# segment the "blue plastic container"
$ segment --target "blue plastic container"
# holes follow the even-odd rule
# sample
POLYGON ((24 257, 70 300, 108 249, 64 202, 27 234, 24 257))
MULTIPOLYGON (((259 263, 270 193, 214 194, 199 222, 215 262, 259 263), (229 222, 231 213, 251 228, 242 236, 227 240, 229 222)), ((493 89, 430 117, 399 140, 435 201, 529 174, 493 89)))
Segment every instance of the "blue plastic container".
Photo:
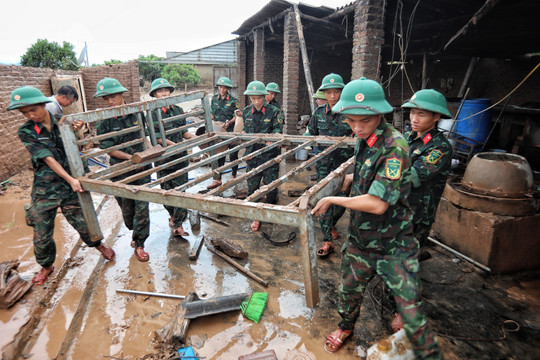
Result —
POLYGON ((480 143, 485 143, 489 134, 491 127, 491 110, 488 110, 477 115, 474 115, 489 107, 491 103, 489 99, 471 99, 464 101, 462 108, 457 118, 456 129, 457 134, 476 141, 480 143), (467 118, 467 120, 461 120, 467 118))

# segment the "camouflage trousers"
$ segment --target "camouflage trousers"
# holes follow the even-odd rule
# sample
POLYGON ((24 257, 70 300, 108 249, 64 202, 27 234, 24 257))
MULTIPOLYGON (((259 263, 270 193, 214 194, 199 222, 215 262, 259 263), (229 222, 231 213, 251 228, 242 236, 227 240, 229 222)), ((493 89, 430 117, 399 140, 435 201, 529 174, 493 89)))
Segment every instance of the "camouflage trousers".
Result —
MULTIPOLYGON (((261 181, 262 180, 264 184, 269 184, 275 180, 279 177, 279 164, 276 164, 255 175, 247 179, 248 191, 248 196, 252 194, 259 189, 261 181)), ((277 188, 267 193, 266 198, 266 202, 270 204, 277 204, 278 194, 278 190, 277 188)), ((247 171, 250 171, 254 168, 259 166, 248 162, 247 171)), ((261 164, 264 162, 262 160, 261 164)))
POLYGON ((149 204, 148 202, 118 197, 115 198, 121 209, 124 223, 129 230, 133 230, 132 238, 136 247, 144 247, 144 242, 149 236, 150 227, 149 210, 149 204))
POLYGON ((438 341, 428 324, 421 299, 421 281, 418 274, 419 264, 416 252, 408 257, 392 257, 377 253, 363 251, 347 240, 342 249, 342 281, 339 291, 338 311, 342 319, 339 323, 339 327, 344 330, 353 330, 360 311, 360 306, 366 286, 375 273, 381 276, 397 303, 398 311, 402 317, 406 334, 412 345, 417 359, 443 359, 439 351, 438 341))
POLYGON ((80 204, 75 192, 68 199, 33 199, 31 204, 26 210, 26 223, 34 228, 34 234, 33 238, 34 248, 34 252, 37 263, 43 267, 49 267, 54 263, 56 254, 56 246, 53 237, 55 225, 55 218, 57 213, 57 209, 61 208, 62 212, 66 219, 77 231, 85 243, 90 247, 95 247, 100 245, 102 241, 92 242, 91 240, 88 228, 82 212, 80 204))
MULTIPOLYGON (((229 158, 231 162, 232 162, 238 159, 238 152, 234 152, 230 154, 229 153, 229 158)), ((224 165, 226 160, 226 157, 221 157, 223 158, 218 159, 218 167, 220 167, 224 165)), ((231 167, 232 175, 236 177, 238 169, 238 165, 231 167)), ((216 179, 221 179, 221 175, 217 176, 218 175, 214 175, 215 180, 216 179)), ((234 147, 236 146, 231 144, 230 146, 229 144, 229 149, 234 147)))
MULTIPOLYGON (((165 208, 168 212, 171 218, 174 223, 174 228, 181 226, 187 217, 187 209, 183 208, 164 205, 165 208)), ((165 190, 171 190, 186 183, 188 180, 188 175, 187 173, 180 176, 165 182, 161 184, 161 188, 165 190)), ((158 176, 161 178, 180 169, 167 169, 158 172, 158 176)))

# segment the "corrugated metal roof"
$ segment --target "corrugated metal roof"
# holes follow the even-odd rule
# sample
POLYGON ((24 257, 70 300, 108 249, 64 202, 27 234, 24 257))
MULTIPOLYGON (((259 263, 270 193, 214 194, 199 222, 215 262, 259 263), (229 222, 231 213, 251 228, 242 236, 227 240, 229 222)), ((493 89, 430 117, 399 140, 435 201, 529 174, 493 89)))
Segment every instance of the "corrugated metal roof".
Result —
POLYGON ((238 62, 237 49, 237 40, 230 40, 228 41, 212 45, 199 49, 188 52, 180 53, 182 52, 166 52, 166 59, 163 61, 169 63, 194 64, 235 64, 238 62))
MULTIPOLYGON (((236 30, 231 33, 233 34, 240 35, 244 35, 252 31, 252 29, 268 21, 269 19, 285 10, 293 7, 293 3, 285 0, 272 0, 267 4, 261 10, 249 18, 236 30)), ((299 3, 298 6, 300 11, 304 14, 320 18, 327 16, 336 11, 336 9, 323 6, 316 7, 303 3, 299 3)))

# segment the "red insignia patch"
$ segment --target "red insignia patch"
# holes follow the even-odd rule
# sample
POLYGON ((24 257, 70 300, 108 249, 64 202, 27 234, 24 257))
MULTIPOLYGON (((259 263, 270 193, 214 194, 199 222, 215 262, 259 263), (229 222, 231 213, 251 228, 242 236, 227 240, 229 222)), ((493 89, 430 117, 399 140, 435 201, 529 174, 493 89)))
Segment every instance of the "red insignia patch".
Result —
POLYGON ((375 134, 373 134, 368 138, 367 143, 367 144, 370 148, 374 145, 378 138, 375 134))
POLYGON ((425 135, 423 139, 422 139, 424 144, 427 144, 432 138, 431 134, 428 133, 426 136, 425 135))

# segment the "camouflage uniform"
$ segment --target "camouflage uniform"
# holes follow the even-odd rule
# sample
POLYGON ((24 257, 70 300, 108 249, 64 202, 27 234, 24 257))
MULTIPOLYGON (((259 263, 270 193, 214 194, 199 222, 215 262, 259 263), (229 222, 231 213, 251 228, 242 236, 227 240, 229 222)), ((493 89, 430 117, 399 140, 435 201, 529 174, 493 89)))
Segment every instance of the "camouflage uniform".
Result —
MULTIPOLYGON (((164 107, 154 110, 152 115, 156 136, 159 140, 161 137, 157 117, 158 111, 161 111, 161 117, 164 119, 174 116, 184 114, 183 108, 173 105, 168 108, 164 107)), ((187 210, 183 208, 175 207, 164 205, 174 222, 175 228, 181 226, 187 216, 187 210)), ((188 173, 184 174, 161 184, 162 189, 169 190, 173 189, 184 184, 188 181, 188 173)), ((164 177, 181 169, 186 168, 189 162, 185 161, 158 172, 158 177, 164 177)), ((178 119, 164 124, 165 131, 172 130, 186 125, 186 119, 178 119)), ((167 136, 167 139, 177 143, 182 142, 184 139, 183 135, 187 132, 187 128, 183 130, 167 136)), ((187 150, 177 155, 179 157, 187 156, 187 150)), ((160 165, 163 163, 157 162, 156 165, 160 165)))
POLYGON ((56 246, 53 238, 54 228, 54 221, 59 207, 66 219, 78 232, 85 243, 90 247, 100 246, 102 241, 92 242, 90 236, 77 195, 66 181, 52 170, 44 161, 46 157, 52 157, 70 174, 70 170, 58 125, 58 119, 51 114, 51 131, 49 132, 46 127, 32 121, 27 121, 18 129, 18 135, 24 145, 30 153, 34 173, 34 177, 31 195, 31 203, 26 213, 26 220, 28 225, 34 227, 34 253, 38 264, 45 268, 49 267, 54 263, 56 254, 56 246))
POLYGON ((273 99, 269 102, 268 103, 269 105, 273 105, 274 106, 280 110, 283 111, 283 109, 280 103, 281 102, 278 102, 278 101, 274 99, 276 98, 273 99))
MULTIPOLYGON (((150 225, 149 214, 149 206, 148 202, 118 197, 115 197, 121 209, 124 222, 126 226, 129 230, 133 230, 132 238, 135 242, 135 247, 144 247, 144 242, 148 238, 150 225)), ((138 125, 138 120, 136 114, 130 114, 125 116, 106 119, 98 122, 96 127, 98 135, 104 134, 121 130, 138 125)), ((100 141, 100 148, 105 149, 133 140, 140 139, 140 132, 137 131, 126 134, 112 137, 100 141)), ((137 152, 144 151, 144 145, 140 143, 120 149, 122 151, 132 155, 137 152)), ((140 185, 150 181, 149 176, 130 183, 134 185, 140 185)), ((113 179, 114 182, 128 177, 137 173, 135 172, 129 172, 113 179)), ((110 156, 110 166, 126 161, 110 156)), ((144 122, 144 114, 142 118, 144 122)))
POLYGON ((342 318, 338 326, 344 330, 352 330, 360 311, 360 306, 365 288, 375 273, 379 274, 391 290, 403 318, 405 331, 413 346, 417 359, 441 359, 437 340, 428 325, 421 299, 421 281, 419 276, 418 243, 412 233, 412 211, 408 205, 407 200, 411 186, 411 176, 409 152, 406 140, 382 118, 381 123, 367 140, 358 139, 355 151, 354 175, 351 192, 351 197, 368 194, 378 197, 390 205, 382 216, 366 212, 352 211, 348 238, 342 249, 342 281, 339 291, 338 311, 342 318))
MULTIPOLYGON (((282 133, 283 129, 283 118, 280 110, 272 105, 269 105, 265 102, 261 110, 257 110, 253 105, 248 106, 243 110, 244 126, 245 133, 282 133)), ((261 178, 265 184, 269 184, 278 178, 279 174, 279 163, 266 169, 262 172, 252 177, 247 180, 248 186, 248 195, 253 194, 260 186, 261 178)), ((250 160, 247 161, 247 172, 266 162, 277 157, 280 153, 280 149, 274 149, 263 153, 250 160)), ((278 193, 276 188, 266 195, 268 203, 276 204, 278 193)), ((264 147, 264 144, 256 144, 249 146, 246 150, 246 154, 254 152, 264 147)))
MULTIPOLYGON (((235 112, 238 108, 238 101, 236 98, 229 94, 224 98, 221 98, 220 94, 217 94, 212 97, 211 106, 211 112, 214 116, 214 120, 223 123, 234 118, 235 112)), ((238 159, 238 151, 233 153, 229 154, 230 162, 234 161, 238 159)), ((218 160, 218 167, 222 167, 225 163, 225 157, 223 157, 218 160)), ((226 130, 231 133, 234 129, 234 123, 230 123, 229 127, 226 130)), ((233 176, 236 176, 238 168, 238 166, 232 167, 232 172, 233 176)), ((228 146, 231 148, 235 146, 232 144, 228 146)))
POLYGON ((452 154, 452 146, 441 132, 435 127, 421 138, 417 138, 417 132, 408 132, 405 136, 410 147, 410 155, 412 164, 411 173, 411 180, 413 185, 408 200, 414 214, 413 222, 414 234, 422 246, 425 243, 436 214, 438 204, 444 189, 450 171, 452 154))
MULTIPOLYGON (((316 109, 309 121, 307 129, 310 135, 317 136, 321 135, 330 136, 352 136, 352 131, 349 125, 347 124, 345 115, 332 113, 329 104, 324 104, 316 109)), ((315 165, 318 181, 322 180, 330 173, 353 156, 354 150, 349 148, 340 148, 335 150, 332 154, 316 162, 315 165)), ((345 208, 336 205, 332 205, 325 214, 321 216, 319 221, 322 233, 324 242, 332 242, 331 229, 339 220, 345 211, 345 208)), ((336 196, 347 196, 346 193, 340 192, 336 196)), ((326 147, 319 147, 320 151, 326 150, 326 147)))

